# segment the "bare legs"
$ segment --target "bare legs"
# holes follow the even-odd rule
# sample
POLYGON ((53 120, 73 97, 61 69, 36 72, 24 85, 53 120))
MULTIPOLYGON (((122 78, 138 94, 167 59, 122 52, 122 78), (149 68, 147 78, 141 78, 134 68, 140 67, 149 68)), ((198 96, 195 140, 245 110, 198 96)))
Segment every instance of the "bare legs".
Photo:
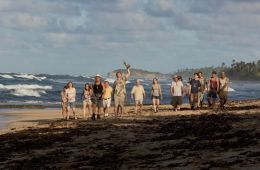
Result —
POLYGON ((155 113, 159 112, 158 111, 159 106, 160 104, 160 100, 158 99, 153 99, 153 108, 155 113))
POLYGON ((86 109, 88 109, 88 114, 87 119, 90 118, 91 112, 92 114, 92 109, 91 104, 84 101, 83 104, 83 118, 86 119, 86 109))
POLYGON ((67 104, 63 102, 62 103, 62 113, 63 119, 66 119, 68 115, 68 111, 67 104))

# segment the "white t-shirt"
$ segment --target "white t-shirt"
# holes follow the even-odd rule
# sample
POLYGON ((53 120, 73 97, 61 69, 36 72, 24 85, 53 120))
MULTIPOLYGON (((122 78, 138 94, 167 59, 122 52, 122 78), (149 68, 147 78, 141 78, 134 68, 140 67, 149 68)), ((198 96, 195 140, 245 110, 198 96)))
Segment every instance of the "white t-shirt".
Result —
POLYGON ((68 98, 68 102, 75 102, 76 100, 76 89, 74 88, 70 89, 68 89, 66 90, 66 94, 68 98))
POLYGON ((183 84, 181 81, 176 82, 174 80, 171 85, 171 89, 172 87, 174 91, 173 96, 182 96, 182 92, 183 84))
POLYGON ((136 101, 139 100, 143 100, 143 99, 145 92, 144 87, 142 85, 138 86, 135 85, 132 90, 131 94, 134 95, 136 101))

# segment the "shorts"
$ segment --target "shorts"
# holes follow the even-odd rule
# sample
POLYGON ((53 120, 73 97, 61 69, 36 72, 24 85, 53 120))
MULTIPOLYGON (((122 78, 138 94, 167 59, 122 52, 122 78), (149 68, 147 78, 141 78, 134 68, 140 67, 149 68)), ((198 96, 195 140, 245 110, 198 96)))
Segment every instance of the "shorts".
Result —
POLYGON ((183 100, 182 96, 173 96, 172 99, 171 103, 173 106, 182 105, 183 101, 183 100))
POLYGON ((197 106, 198 102, 198 93, 191 93, 190 98, 190 104, 193 106, 197 106))
POLYGON ((76 102, 68 102, 68 106, 66 107, 71 108, 76 108, 76 102))
POLYGON ((160 98, 160 96, 152 96, 152 99, 159 100, 160 98))
POLYGON ((143 99, 139 100, 135 100, 135 104, 138 105, 143 105, 143 99))
POLYGON ((114 96, 115 106, 121 105, 119 106, 124 106, 125 102, 125 95, 121 96, 114 95, 116 96, 114 96))
POLYGON ((217 91, 213 90, 210 90, 208 93, 207 97, 210 98, 217 99, 217 91))
POLYGON ((103 103, 101 98, 96 96, 94 96, 94 98, 93 96, 91 100, 94 105, 97 105, 95 106, 99 108, 103 106, 103 103))
POLYGON ((103 107, 106 108, 110 108, 111 106, 111 98, 107 99, 103 99, 103 107))
POLYGON ((84 99, 86 100, 83 100, 83 105, 92 105, 92 101, 88 99, 84 99))
POLYGON ((228 91, 221 91, 220 90, 219 95, 220 100, 227 100, 228 96, 228 91))

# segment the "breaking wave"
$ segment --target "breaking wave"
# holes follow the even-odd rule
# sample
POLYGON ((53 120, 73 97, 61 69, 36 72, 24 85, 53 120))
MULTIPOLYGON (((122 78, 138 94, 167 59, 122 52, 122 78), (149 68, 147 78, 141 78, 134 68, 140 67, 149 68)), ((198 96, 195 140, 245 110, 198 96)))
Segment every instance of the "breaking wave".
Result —
POLYGON ((41 97, 42 94, 46 94, 46 91, 44 90, 51 90, 52 88, 52 86, 41 86, 36 84, 30 85, 26 84, 8 85, 6 85, 0 84, 0 90, 5 90, 10 91, 10 92, 12 95, 21 97, 24 96, 41 97))

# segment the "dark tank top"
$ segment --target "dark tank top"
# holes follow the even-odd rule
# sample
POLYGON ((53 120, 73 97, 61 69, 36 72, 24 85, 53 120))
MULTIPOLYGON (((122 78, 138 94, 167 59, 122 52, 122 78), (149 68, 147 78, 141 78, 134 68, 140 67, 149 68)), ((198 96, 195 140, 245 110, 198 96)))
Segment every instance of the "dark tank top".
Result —
POLYGON ((93 87, 93 92, 95 96, 99 96, 102 95, 103 91, 103 86, 100 82, 100 84, 96 85, 98 84, 94 84, 93 87))
POLYGON ((217 90, 217 80, 212 80, 211 78, 210 83, 210 89, 213 90, 217 90))

